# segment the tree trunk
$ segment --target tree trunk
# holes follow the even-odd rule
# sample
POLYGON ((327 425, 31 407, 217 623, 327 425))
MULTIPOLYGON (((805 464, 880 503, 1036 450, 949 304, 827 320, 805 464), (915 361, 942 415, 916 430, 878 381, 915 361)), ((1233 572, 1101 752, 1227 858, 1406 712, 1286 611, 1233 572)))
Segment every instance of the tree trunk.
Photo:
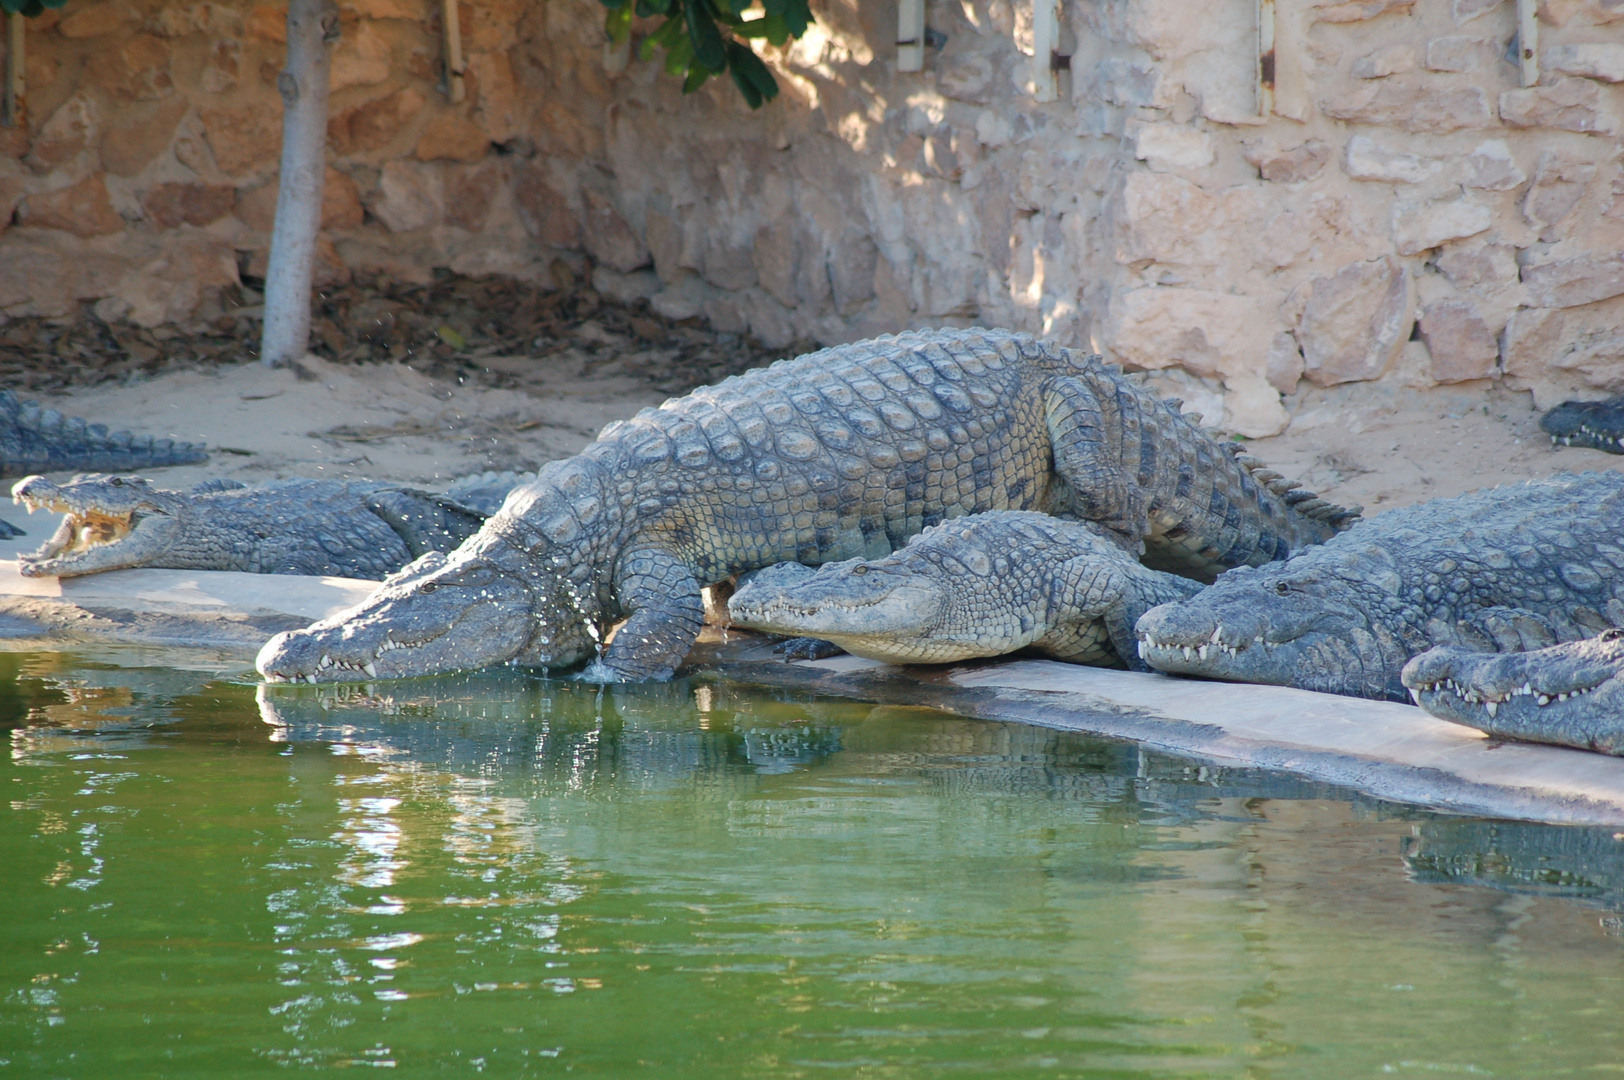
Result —
POLYGON ((283 140, 278 199, 266 283, 261 364, 284 367, 306 354, 309 339, 311 290, 323 194, 330 63, 329 45, 338 38, 338 13, 333 0, 290 0, 287 18, 288 45, 286 66, 277 79, 284 106, 283 140))

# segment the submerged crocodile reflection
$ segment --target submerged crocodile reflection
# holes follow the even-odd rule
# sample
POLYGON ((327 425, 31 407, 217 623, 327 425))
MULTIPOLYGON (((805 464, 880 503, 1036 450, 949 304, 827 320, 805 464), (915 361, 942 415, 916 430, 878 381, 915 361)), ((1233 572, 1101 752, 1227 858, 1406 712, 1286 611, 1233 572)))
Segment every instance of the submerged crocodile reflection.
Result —
POLYGON ((1419 824, 1402 853, 1410 876, 1420 882, 1469 884, 1520 893, 1566 897, 1615 910, 1624 910, 1624 834, 1608 828, 1550 826, 1526 822, 1440 819, 1419 824))

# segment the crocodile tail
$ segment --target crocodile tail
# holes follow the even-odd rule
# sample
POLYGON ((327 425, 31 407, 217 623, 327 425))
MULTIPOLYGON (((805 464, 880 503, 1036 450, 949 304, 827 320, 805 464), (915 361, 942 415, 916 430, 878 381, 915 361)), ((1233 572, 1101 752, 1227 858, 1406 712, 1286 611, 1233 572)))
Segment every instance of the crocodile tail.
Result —
POLYGON ((93 424, 17 398, 11 391, 0 391, 0 473, 8 475, 76 469, 115 472, 131 472, 139 469, 197 463, 207 459, 205 445, 149 436, 136 436, 127 431, 109 432, 105 425, 93 424))
POLYGON ((1231 442, 1223 444, 1237 463, 1247 469, 1253 480, 1283 500, 1298 513, 1326 524, 1339 531, 1347 529, 1361 517, 1363 507, 1359 506, 1344 507, 1324 500, 1302 487, 1299 481, 1291 480, 1268 468, 1263 460, 1247 452, 1241 444, 1231 442))

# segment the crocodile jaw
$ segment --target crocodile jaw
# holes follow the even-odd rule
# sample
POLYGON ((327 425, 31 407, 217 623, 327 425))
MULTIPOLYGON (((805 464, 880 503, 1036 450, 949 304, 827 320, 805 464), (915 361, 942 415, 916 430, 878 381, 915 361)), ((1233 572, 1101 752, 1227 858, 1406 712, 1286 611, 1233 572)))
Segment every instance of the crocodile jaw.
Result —
POLYGON ((442 553, 429 553, 389 579, 360 604, 302 629, 280 633, 266 642, 255 662, 266 681, 320 683, 423 676, 483 667, 508 661, 525 649, 535 628, 529 590, 509 575, 476 572, 483 569, 449 561, 442 553))
POLYGON ((125 508, 110 508, 73 497, 70 493, 39 476, 29 476, 13 486, 13 500, 32 513, 40 508, 67 515, 56 531, 35 553, 19 555, 19 573, 31 577, 53 576, 68 577, 147 564, 170 547, 178 531, 178 523, 159 502, 137 496, 133 490, 125 508))
POLYGON ((942 625, 947 599, 941 586, 920 574, 876 569, 867 564, 862 575, 852 573, 855 561, 822 566, 817 574, 792 586, 780 587, 751 583, 729 599, 729 617, 734 624, 770 633, 830 640, 853 655, 891 663, 942 663, 985 654, 966 643, 955 641, 942 625))

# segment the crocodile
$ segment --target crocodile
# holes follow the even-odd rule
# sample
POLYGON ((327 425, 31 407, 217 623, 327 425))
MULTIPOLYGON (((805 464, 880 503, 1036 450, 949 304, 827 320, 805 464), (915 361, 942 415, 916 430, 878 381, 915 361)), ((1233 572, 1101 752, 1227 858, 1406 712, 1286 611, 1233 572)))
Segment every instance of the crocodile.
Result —
POLYGON ((878 559, 826 563, 814 570, 793 563, 759 572, 730 597, 727 613, 734 624, 762 631, 824 639, 855 655, 891 663, 943 663, 1028 650, 1060 660, 1097 666, 1147 668, 1137 655, 1133 628, 1140 614, 1159 604, 1187 598, 1204 587, 1200 582, 1146 567, 1092 524, 1021 511, 991 511, 945 522, 923 531, 895 553, 878 559))
MULTIPOLYGON (((1624 756, 1624 629, 1613 627, 1592 638, 1526 651, 1490 655, 1449 645, 1433 649, 1411 660, 1402 671, 1402 680, 1419 706, 1430 714, 1504 738, 1551 743, 1624 756)), ((1609 614, 1617 621, 1624 621, 1624 604, 1615 604, 1609 614)))
POLYGON ((1624 396, 1600 401, 1569 401, 1555 407, 1540 418, 1540 428, 1550 436, 1552 444, 1596 449, 1615 454, 1624 454, 1624 396))
POLYGON ((931 524, 991 509, 1033 510, 1094 521, 1147 564, 1209 580, 1226 567, 1276 559, 1336 534, 1358 511, 1328 504, 1200 429, 1177 408, 1098 359, 1020 334, 995 330, 940 329, 905 333, 821 350, 734 377, 608 426, 580 455, 549 464, 457 551, 412 563, 357 607, 268 642, 257 661, 267 679, 326 681, 435 673, 503 663, 557 670, 590 661, 586 676, 606 681, 669 678, 702 626, 701 587, 785 560, 808 565, 887 554, 931 524))
POLYGON ((297 479, 274 481, 251 487, 229 480, 212 480, 184 492, 162 489, 136 476, 86 475, 60 485, 35 475, 15 484, 12 498, 32 511, 43 508, 67 514, 55 534, 35 553, 19 557, 19 571, 26 576, 75 576, 131 567, 222 570, 262 573, 330 575, 379 580, 429 550, 451 550, 478 530, 511 488, 529 478, 510 473, 488 473, 457 483, 444 496, 385 482, 297 479))
MULTIPOLYGON (((19 399, 11 390, 0 390, 0 477, 18 477, 34 473, 73 470, 130 470, 199 463, 208 458, 204 444, 133 435, 126 431, 111 432, 102 424, 89 424, 82 419, 65 417, 61 412, 19 399)), ((24 535, 24 531, 0 519, 0 539, 24 535)))
POLYGON ((1359 697, 1410 701, 1400 673, 1409 659, 1437 645, 1453 644, 1485 651, 1517 651, 1580 639, 1607 628, 1624 593, 1624 473, 1564 474, 1389 511, 1281 564, 1231 570, 1189 601, 1153 608, 1136 627, 1145 661, 1163 672, 1234 681, 1283 685, 1359 697))

